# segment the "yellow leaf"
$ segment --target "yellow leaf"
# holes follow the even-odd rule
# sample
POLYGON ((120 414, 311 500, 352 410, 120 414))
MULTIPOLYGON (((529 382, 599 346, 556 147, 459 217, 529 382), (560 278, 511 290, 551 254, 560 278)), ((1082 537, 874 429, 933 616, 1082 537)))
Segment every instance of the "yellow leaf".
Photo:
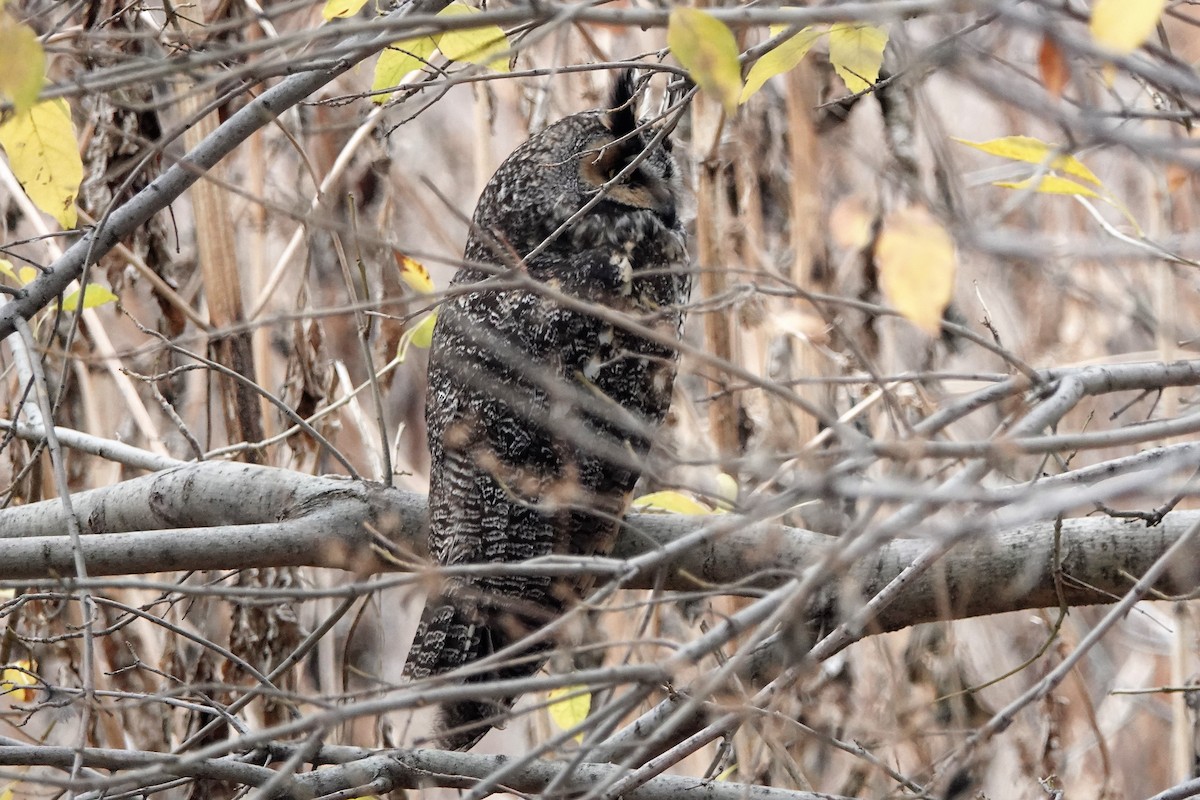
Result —
POLYGON ((36 675, 36 664, 27 660, 22 660, 13 663, 0 671, 0 695, 4 695, 11 701, 22 703, 32 702, 35 696, 34 690, 30 688, 38 685, 39 681, 36 675))
POLYGON ((0 791, 0 800, 14 800, 13 792, 11 788, 6 788, 2 791, 0 791))
MULTIPOLYGON (((82 305, 84 309, 94 308, 120 299, 112 292, 108 288, 95 283, 89 283, 85 288, 82 305)), ((71 312, 78 310, 80 303, 80 292, 76 290, 65 297, 62 303, 63 310, 71 312)))
POLYGON ((996 181, 993 185, 1004 188, 1019 190, 1031 189, 1038 193, 1064 195, 1077 195, 1087 197, 1101 197, 1094 190, 1063 177, 1054 175, 1043 175, 1039 180, 1038 184, 1034 186, 1032 177, 1021 181, 1010 182, 1006 181, 996 181))
POLYGON ((667 39, 668 47, 677 60, 691 73, 692 78, 699 87, 719 99, 727 115, 735 114, 742 91, 742 85, 737 43, 731 30, 722 22, 709 14, 694 8, 676 7, 670 13, 667 39))
POLYGON ((1165 6, 1165 0, 1096 0, 1089 25, 1091 34, 1096 43, 1116 53, 1124 55, 1136 50, 1157 27, 1165 6))
POLYGON ((1009 136, 982 142, 976 142, 958 138, 953 140, 989 154, 1017 161, 1041 165, 1045 164, 1048 168, 1085 180, 1098 186, 1103 186, 1095 174, 1074 156, 1060 154, 1055 156, 1058 147, 1029 136, 1009 136))
POLYGON ((0 259, 0 274, 9 277, 13 282, 21 283, 10 261, 4 259, 0 259))
POLYGON ((1101 186, 1104 194, 1099 193, 1091 188, 1057 175, 1042 175, 1035 187, 1033 177, 1018 181, 997 181, 992 184, 1002 188, 1018 190, 1031 190, 1035 192, 1045 194, 1074 196, 1099 199, 1118 210, 1140 237, 1144 235, 1139 224, 1127 207, 1101 186))
MULTIPOLYGON (((553 689, 548 692, 547 698, 550 703, 548 707, 548 712, 555 725, 562 730, 569 730, 584 722, 590 710, 591 695, 586 686, 567 686, 553 689)), ((581 739, 583 734, 578 734, 576 739, 581 739)))
POLYGON ((931 335, 938 335, 943 313, 952 296, 956 261, 953 241, 945 229, 922 207, 910 207, 890 214, 884 221, 876 245, 875 255, 881 291, 889 303, 906 318, 931 335))
POLYGON ((672 513, 690 515, 706 515, 714 513, 711 509, 692 498, 677 491, 658 491, 639 497, 632 501, 632 508, 642 512, 653 512, 672 513))
MULTIPOLYGON (((789 71, 798 65, 823 32, 814 30, 809 26, 785 40, 772 50, 762 56, 753 66, 748 74, 740 95, 739 104, 743 104, 771 78, 789 71)), ((778 34, 784 26, 772 26, 771 31, 772 37, 778 34)))
MULTIPOLYGON (((480 27, 448 31, 438 38, 438 46, 444 56, 451 61, 458 61, 482 65, 496 72, 509 72, 509 65, 507 59, 497 57, 512 49, 502 29, 495 25, 485 25, 480 27)), ((442 9, 437 16, 464 16, 482 13, 477 9, 455 2, 442 9)))
POLYGON ((829 33, 829 57, 831 63, 850 91, 856 93, 870 88, 877 80, 888 38, 887 31, 880 27, 839 23, 831 26, 829 33))
POLYGON ((727 781, 735 774, 739 766, 735 763, 721 772, 714 780, 718 782, 727 781))
POLYGON ((727 473, 722 472, 718 475, 716 480, 718 497, 723 506, 727 506, 737 501, 739 490, 737 481, 734 477, 727 473))
MULTIPOLYGON (((436 48, 436 44, 431 37, 422 37, 415 39, 396 42, 384 50, 377 61, 371 91, 378 92, 399 86, 408 74, 421 69, 436 48)), ((372 101, 377 104, 384 104, 389 98, 390 94, 373 94, 372 101)))
POLYGON ((40 274, 38 270, 29 266, 19 268, 17 276, 19 283, 23 286, 28 284, 37 278, 40 274))
POLYGON ((34 30, 27 25, 20 23, 6 12, 0 10, 0 94, 9 98, 18 114, 26 111, 34 105, 44 82, 45 58, 43 49, 34 30))
POLYGON ((830 212, 828 224, 832 239, 839 246, 847 250, 861 251, 870 243, 875 222, 875 215, 862 195, 851 195, 839 201, 830 212))
POLYGON ((367 0, 327 0, 322 11, 322 15, 326 21, 330 21, 336 18, 342 18, 352 16, 355 14, 366 4, 367 0))
POLYGON ((404 283, 417 292, 423 294, 428 294, 434 292, 434 286, 427 269, 419 262, 405 255, 396 254, 396 259, 400 268, 400 276, 404 283))
POLYGON ((437 316, 435 312, 430 312, 420 323, 405 330, 401 337, 398 347, 396 359, 402 363, 406 358, 409 347, 415 347, 421 349, 427 349, 431 343, 437 316))
POLYGON ((29 197, 39 209, 55 218, 64 229, 74 228, 76 221, 75 199, 83 176, 83 168, 68 107, 62 98, 37 104, 23 113, 15 114, 0 126, 0 145, 4 148, 11 168, 29 197))

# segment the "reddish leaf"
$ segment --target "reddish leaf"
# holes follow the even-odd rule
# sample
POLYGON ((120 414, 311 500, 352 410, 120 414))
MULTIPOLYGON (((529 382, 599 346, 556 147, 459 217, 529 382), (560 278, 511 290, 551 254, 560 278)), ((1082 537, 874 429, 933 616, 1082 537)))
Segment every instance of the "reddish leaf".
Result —
POLYGON ((1043 84, 1049 93, 1056 98, 1061 97, 1065 88, 1071 77, 1070 67, 1058 45, 1050 37, 1043 37, 1038 56, 1038 65, 1043 84))

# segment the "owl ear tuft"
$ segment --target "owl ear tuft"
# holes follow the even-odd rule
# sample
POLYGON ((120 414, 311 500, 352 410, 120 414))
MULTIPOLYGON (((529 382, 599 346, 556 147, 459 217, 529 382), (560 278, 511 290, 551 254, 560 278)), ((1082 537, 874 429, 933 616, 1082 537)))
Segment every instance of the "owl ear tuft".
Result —
POLYGON ((635 74, 633 69, 627 68, 618 73, 613 85, 608 108, 607 125, 615 137, 619 138, 629 134, 636 128, 636 116, 634 110, 634 98, 635 74))

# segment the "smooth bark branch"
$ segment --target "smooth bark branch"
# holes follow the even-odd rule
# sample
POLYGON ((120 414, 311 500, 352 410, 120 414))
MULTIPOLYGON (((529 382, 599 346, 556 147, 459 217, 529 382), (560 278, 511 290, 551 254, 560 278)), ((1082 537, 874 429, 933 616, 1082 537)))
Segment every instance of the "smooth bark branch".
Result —
MULTIPOLYGON (((295 776, 267 796, 274 798, 320 797, 366 785, 376 795, 394 790, 434 787, 469 788, 504 765, 507 759, 502 756, 415 749, 377 753, 295 776)), ((82 751, 82 762, 88 767, 114 771, 133 769, 156 769, 167 775, 207 778, 248 786, 262 786, 276 775, 275 770, 243 762, 234 756, 198 760, 154 752, 91 748, 82 751)), ((632 800, 671 800, 682 797, 697 800, 850 800, 843 796, 677 776, 661 776, 625 795, 632 800)), ((77 753, 75 748, 32 745, 0 746, 0 766, 69 768, 77 753)), ((506 787, 522 792, 536 793, 558 777, 563 764, 550 761, 536 761, 513 773, 506 787)), ((582 764, 558 788, 577 791, 588 788, 621 768, 610 765, 582 764)), ((72 782, 38 777, 42 783, 83 788, 91 785, 112 787, 114 778, 93 778, 72 782)), ((120 783, 119 773, 113 777, 120 783)))
MULTIPOLYGON (((85 767, 114 770, 154 767, 169 775, 206 778, 248 785, 259 785, 270 779, 275 773, 270 769, 240 762, 232 757, 186 762, 162 753, 104 748, 85 748, 82 752, 82 762, 85 767)), ((25 767, 48 766, 69 769, 80 751, 73 747, 23 744, 0 746, 0 765, 25 767)), ((86 787, 91 785, 110 786, 112 782, 108 777, 71 781, 65 777, 57 780, 40 775, 37 783, 63 786, 86 787)))
MULTIPOLYGON (((84 537, 84 556, 92 575, 277 566, 319 566, 378 571, 384 567, 371 559, 371 527, 417 541, 424 522, 424 497, 343 479, 313 478, 285 470, 225 462, 201 462, 179 467, 71 496, 85 533, 106 535, 84 537)), ((9 562, 0 567, 1 578, 26 578, 70 574, 62 506, 55 500, 0 511, 0 546, 9 562)))
MULTIPOLYGON (((378 560, 372 547, 377 534, 417 554, 424 550, 425 498, 420 495, 344 479, 312 477, 281 469, 224 462, 205 462, 183 466, 72 496, 84 530, 83 553, 90 575, 280 566, 317 566, 365 572, 397 570, 399 566, 378 560)), ((1039 523, 973 539, 951 550, 926 574, 913 581, 874 621, 879 630, 892 630, 936 619, 962 618, 1022 609, 1111 603, 1200 516, 1200 512, 1170 512, 1156 528, 1105 517, 1066 519, 1057 538, 1054 523, 1039 523)), ((652 573, 640 574, 626 585, 749 595, 777 586, 843 543, 837 538, 783 525, 719 516, 630 515, 613 557, 632 560, 712 525, 720 532, 666 558, 663 583, 652 573)), ((55 500, 0 511, 0 580, 73 575, 72 556, 61 505, 55 500)), ((809 613, 831 622, 873 595, 929 548, 927 539, 894 539, 858 561, 815 602, 809 613)), ((1200 580, 1200 557, 1176 565, 1154 588, 1167 595, 1189 594, 1200 580)), ((620 572, 619 561, 592 561, 602 573, 620 572)))
MULTIPOLYGON (((298 776, 297 783, 312 789, 315 796, 323 796, 339 790, 370 784, 375 792, 384 793, 392 789, 440 786, 468 789, 506 765, 510 757, 418 749, 375 755, 353 763, 324 769, 298 776)), ((631 800, 743 800, 850 800, 844 796, 669 775, 664 774, 623 795, 631 800)), ((613 765, 580 764, 566 781, 561 779, 562 764, 550 761, 536 761, 508 775, 504 788, 534 795, 555 780, 558 791, 566 794, 586 790, 627 770, 613 765)))
MULTIPOLYGON (((147 471, 163 470, 184 464, 188 462, 116 441, 84 433, 71 428, 55 426, 54 431, 60 442, 73 450, 89 453, 106 460, 147 471)), ((19 421, 0 419, 0 431, 12 431, 17 437, 34 442, 45 441, 46 433, 43 427, 19 421)))

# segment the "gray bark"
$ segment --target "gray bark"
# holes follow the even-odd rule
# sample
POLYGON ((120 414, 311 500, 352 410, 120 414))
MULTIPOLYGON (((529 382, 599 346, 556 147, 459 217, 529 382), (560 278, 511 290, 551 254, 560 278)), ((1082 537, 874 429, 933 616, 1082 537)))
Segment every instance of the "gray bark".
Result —
MULTIPOLYGON (((224 462, 205 462, 186 465, 72 496, 84 533, 82 544, 89 576, 276 566, 309 566, 345 569, 359 574, 402 570, 401 564, 379 558, 372 547, 376 534, 410 553, 424 551, 424 496, 347 479, 308 476, 281 469, 224 462)), ((1104 517, 1064 519, 1057 540, 1054 523, 1038 523, 966 538, 903 591, 875 620, 879 630, 893 630, 936 619, 962 618, 1022 609, 1111 603, 1200 516, 1198 511, 1169 512, 1157 527, 1104 517)), ((611 560, 557 559, 541 562, 541 571, 589 570, 621 577, 626 588, 660 586, 670 589, 746 595, 776 587, 843 546, 839 537, 733 515, 695 516, 636 514, 630 516, 611 560)), ((0 511, 0 580, 26 580, 74 574, 71 547, 60 502, 49 501, 0 511)), ((827 621, 878 591, 931 546, 916 528, 858 560, 817 600, 811 614, 827 621)), ((1166 595, 1186 594, 1196 587, 1200 558, 1174 565, 1155 588, 1166 595)))

